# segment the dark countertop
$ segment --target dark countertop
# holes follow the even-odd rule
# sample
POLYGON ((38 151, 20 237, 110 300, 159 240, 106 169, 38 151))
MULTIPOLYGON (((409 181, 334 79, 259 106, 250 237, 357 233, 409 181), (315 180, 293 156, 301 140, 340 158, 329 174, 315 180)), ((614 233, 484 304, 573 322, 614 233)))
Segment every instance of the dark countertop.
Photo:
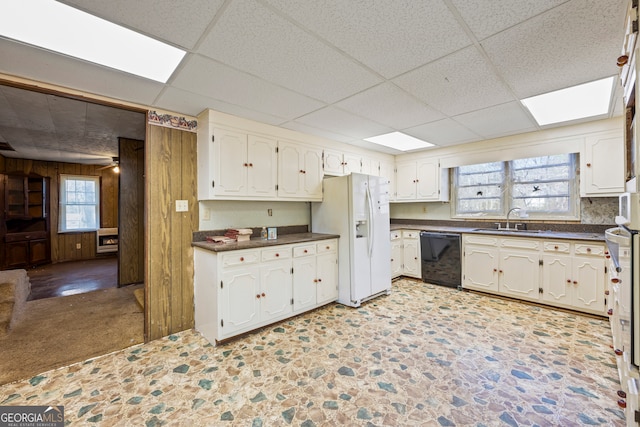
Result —
POLYGON ((506 231, 499 231, 495 229, 478 227, 435 226, 420 224, 391 224, 391 231, 404 229, 448 233, 461 233, 493 235, 509 237, 519 236, 526 237, 532 237, 550 239, 583 240, 604 242, 604 233, 594 232, 568 232, 562 231, 540 230, 506 231))
POLYGON ((220 243, 212 243, 205 241, 196 241, 192 242, 192 246, 201 248, 216 252, 221 252, 246 249, 252 249, 289 244, 309 242, 325 240, 339 238, 339 235, 331 234, 315 233, 307 232, 305 233, 297 233, 281 235, 276 239, 270 240, 263 240, 259 237, 254 237, 245 242, 237 242, 228 244, 220 243))

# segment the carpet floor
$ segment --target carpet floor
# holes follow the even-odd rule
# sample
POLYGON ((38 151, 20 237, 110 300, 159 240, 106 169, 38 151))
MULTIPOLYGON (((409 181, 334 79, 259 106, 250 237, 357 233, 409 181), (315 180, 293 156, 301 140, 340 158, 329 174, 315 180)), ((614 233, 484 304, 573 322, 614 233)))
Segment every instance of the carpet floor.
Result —
POLYGON ((624 414, 617 406, 618 379, 608 320, 579 315, 404 279, 394 282, 392 294, 374 299, 355 309, 335 303, 258 331, 215 348, 194 329, 0 387, 0 405, 64 405, 66 421, 73 425, 136 426, 337 426, 580 426, 585 425, 624 426, 624 414))
POLYGON ((134 296, 134 291, 144 285, 137 285, 121 288, 113 288, 69 296, 28 301, 24 309, 10 333, 0 339, 0 384, 31 377, 36 374, 125 348, 143 342, 144 315, 134 296))

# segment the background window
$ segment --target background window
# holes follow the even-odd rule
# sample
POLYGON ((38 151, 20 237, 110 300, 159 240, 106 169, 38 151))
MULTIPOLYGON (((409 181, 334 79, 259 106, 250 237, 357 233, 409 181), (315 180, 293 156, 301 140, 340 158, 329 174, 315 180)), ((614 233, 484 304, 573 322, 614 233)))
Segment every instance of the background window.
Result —
POLYGON ((99 177, 87 176, 60 175, 60 182, 59 232, 84 231, 94 231, 98 229, 100 224, 99 215, 100 208, 99 193, 99 177))
POLYGON ((575 218, 577 214, 577 154, 562 154, 515 160, 507 162, 494 162, 457 167, 454 171, 454 216, 462 217, 483 215, 493 217, 505 215, 510 208, 519 207, 535 217, 542 218, 568 217, 575 218))

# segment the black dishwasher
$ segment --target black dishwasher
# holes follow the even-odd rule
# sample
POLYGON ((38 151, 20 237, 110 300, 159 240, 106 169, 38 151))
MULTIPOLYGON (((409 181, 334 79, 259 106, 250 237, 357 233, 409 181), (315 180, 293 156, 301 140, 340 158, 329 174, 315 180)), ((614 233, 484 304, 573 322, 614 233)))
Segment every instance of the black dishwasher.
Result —
POLYGON ((456 288, 461 288, 461 236, 458 234, 452 234, 424 231, 420 233, 421 257, 421 277, 424 282, 439 285, 456 288))

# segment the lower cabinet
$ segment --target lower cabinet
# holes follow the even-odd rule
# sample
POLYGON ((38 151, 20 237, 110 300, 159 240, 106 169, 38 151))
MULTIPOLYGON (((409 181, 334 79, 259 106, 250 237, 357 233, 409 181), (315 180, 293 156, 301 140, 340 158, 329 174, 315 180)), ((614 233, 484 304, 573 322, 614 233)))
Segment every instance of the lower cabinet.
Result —
POLYGON ((597 242, 567 241, 552 241, 527 237, 517 238, 468 234, 463 236, 463 288, 498 294, 516 298, 599 315, 604 315, 606 311, 605 302, 605 246, 597 242))
POLYGON ((333 239, 312 243, 281 245, 265 248, 227 251, 219 253, 196 247, 194 252, 195 276, 195 317, 196 327, 210 342, 214 343, 278 321, 336 300, 338 296, 337 240, 333 239))
POLYGON ((401 276, 403 273, 403 254, 402 231, 393 231, 390 233, 391 249, 391 275, 392 279, 401 276))
POLYGON ((402 233, 403 255, 403 275, 416 278, 421 278, 421 269, 420 248, 419 231, 415 230, 403 230, 402 233))

